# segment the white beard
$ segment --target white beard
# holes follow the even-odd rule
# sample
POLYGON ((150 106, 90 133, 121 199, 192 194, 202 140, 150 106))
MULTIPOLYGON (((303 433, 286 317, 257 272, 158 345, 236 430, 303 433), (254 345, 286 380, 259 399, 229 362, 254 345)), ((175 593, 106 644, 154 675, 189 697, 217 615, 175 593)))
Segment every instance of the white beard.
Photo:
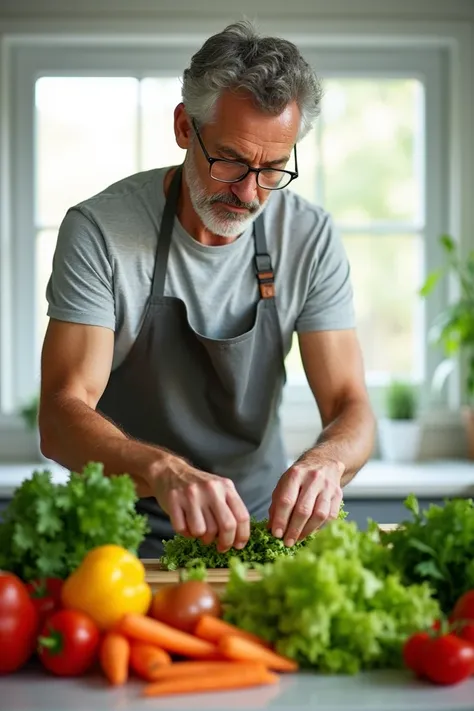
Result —
POLYGON ((194 140, 187 152, 184 164, 184 171, 193 207, 206 229, 215 235, 227 238, 235 238, 245 232, 263 210, 265 205, 260 205, 257 199, 251 203, 243 203, 236 197, 227 193, 208 195, 198 173, 193 155, 194 145, 194 140), (249 215, 241 215, 232 211, 226 211, 222 203, 245 207, 251 211, 249 215), (214 205, 218 201, 222 216, 218 215, 214 205))

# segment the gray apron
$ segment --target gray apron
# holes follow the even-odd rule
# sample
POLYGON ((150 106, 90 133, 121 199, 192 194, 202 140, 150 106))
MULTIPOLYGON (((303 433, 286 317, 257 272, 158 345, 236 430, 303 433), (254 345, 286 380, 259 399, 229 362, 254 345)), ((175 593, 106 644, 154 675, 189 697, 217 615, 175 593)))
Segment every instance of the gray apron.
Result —
MULTIPOLYGON (((187 459, 196 468, 232 479, 250 514, 261 520, 267 516, 273 490, 287 467, 278 414, 285 378, 283 343, 275 300, 274 279, 271 262, 267 249, 262 216, 257 217, 253 228, 256 273, 260 294, 253 327, 248 331, 230 339, 211 339, 196 333, 189 324, 185 304, 180 298, 164 296, 166 270, 181 182, 182 166, 178 166, 171 183, 160 227, 151 293, 142 327, 130 352, 122 364, 112 372, 97 408, 133 438, 163 447, 187 459)), ((141 498, 136 505, 137 511, 148 516, 151 531, 139 550, 140 557, 159 557, 162 553, 162 540, 171 538, 174 534, 169 518, 153 498, 141 498)))

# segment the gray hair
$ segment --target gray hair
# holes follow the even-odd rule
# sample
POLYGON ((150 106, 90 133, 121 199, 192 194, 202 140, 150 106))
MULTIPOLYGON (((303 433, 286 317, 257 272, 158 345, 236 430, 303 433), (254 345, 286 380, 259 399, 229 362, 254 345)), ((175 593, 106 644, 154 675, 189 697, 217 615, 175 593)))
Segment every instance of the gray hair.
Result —
POLYGON ((245 90, 251 93, 258 108, 270 115, 279 115, 291 101, 296 101, 301 113, 301 122, 297 140, 302 139, 312 127, 314 119, 319 115, 322 92, 320 81, 294 44, 284 39, 260 36, 250 21, 243 20, 228 26, 221 32, 210 37, 194 55, 189 66, 183 73, 182 99, 188 114, 200 124, 212 121, 216 104, 222 92, 226 90, 245 90))

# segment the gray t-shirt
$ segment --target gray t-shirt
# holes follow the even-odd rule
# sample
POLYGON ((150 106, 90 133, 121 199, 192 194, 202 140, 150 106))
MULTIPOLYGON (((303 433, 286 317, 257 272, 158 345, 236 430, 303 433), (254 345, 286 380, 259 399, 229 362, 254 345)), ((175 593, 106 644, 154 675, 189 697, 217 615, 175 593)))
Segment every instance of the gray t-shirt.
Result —
MULTIPOLYGON (((138 335, 150 294, 158 232, 165 202, 163 180, 168 168, 160 168, 127 177, 68 210, 60 227, 51 276, 47 287, 48 315, 54 319, 109 328, 115 332, 113 370, 123 362, 138 335)), ((271 192, 263 214, 267 244, 274 268, 278 310, 286 355, 290 349, 293 332, 354 328, 355 324, 349 266, 342 243, 329 214, 288 190, 271 192)), ((251 329, 259 296, 254 263, 254 246, 251 227, 235 241, 223 246, 205 246, 192 239, 176 218, 166 273, 165 295, 181 298, 186 305, 189 322, 194 330, 209 338, 231 338, 251 329)))

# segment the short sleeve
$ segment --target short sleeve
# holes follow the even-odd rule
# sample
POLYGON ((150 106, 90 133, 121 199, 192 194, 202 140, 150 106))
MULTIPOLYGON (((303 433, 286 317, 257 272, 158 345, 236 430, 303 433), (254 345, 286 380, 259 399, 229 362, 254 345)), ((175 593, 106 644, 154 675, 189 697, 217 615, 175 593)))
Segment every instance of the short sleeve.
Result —
POLYGON ((102 234, 94 222, 78 208, 72 208, 66 213, 59 230, 57 244, 53 260, 52 272, 46 291, 46 297, 48 304, 48 316, 55 319, 88 325, 101 326, 115 330, 115 310, 113 288, 112 270, 102 234))
POLYGON ((315 243, 314 256, 310 272, 310 278, 304 305, 296 321, 296 331, 303 332, 318 330, 335 330, 350 329, 355 327, 355 321, 350 266, 340 235, 336 229, 330 216, 326 213, 318 228, 318 233, 315 243))

